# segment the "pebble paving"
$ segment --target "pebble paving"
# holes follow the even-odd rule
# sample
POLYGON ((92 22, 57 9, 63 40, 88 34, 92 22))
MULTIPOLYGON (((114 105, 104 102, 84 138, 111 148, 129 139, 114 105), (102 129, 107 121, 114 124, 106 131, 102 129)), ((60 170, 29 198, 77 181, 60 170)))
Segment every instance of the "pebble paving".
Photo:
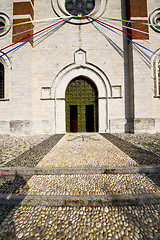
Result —
POLYGON ((128 134, 122 133, 116 133, 114 135, 131 143, 148 151, 152 152, 158 156, 160 157, 160 133, 152 134, 132 134, 126 133, 128 134))
POLYGON ((117 148, 117 147, 100 135, 96 133, 77 133, 73 134, 67 133, 59 142, 42 160, 36 167, 69 167, 92 166, 105 166, 109 167, 116 166, 135 166, 139 164, 136 162, 126 154, 117 148))
POLYGON ((45 140, 49 137, 48 135, 32 136, 17 137, 13 136, 12 137, 7 135, 5 136, 0 136, 0 163, 1 165, 12 160, 21 154, 45 140))
POLYGON ((46 176, 42 175, 38 176, 34 176, 27 182, 26 186, 19 192, 20 194, 35 195, 96 195, 119 194, 129 194, 150 193, 156 193, 160 192, 160 189, 155 185, 153 181, 148 178, 144 175, 136 174, 119 174, 113 175, 115 174, 107 175, 103 174, 83 175, 78 175, 48 175, 46 176))
MULTIPOLYGON (((138 240, 136 239, 147 240, 151 239, 160 240, 160 204, 151 205, 149 202, 148 205, 117 206, 112 205, 101 207, 96 207, 92 206, 86 207, 70 207, 38 206, 14 206, 0 205, 0 240, 29 239, 44 240, 46 239, 63 240, 67 239, 72 240, 80 239, 87 240, 102 240, 100 239, 113 240, 117 239, 124 240, 138 240)), ((159 192, 159 187, 149 178, 145 175, 135 174, 97 174, 85 175, 76 174, 72 175, 45 175, 34 176, 29 179, 21 177, 5 180, 1 182, 0 193, 12 193, 16 194, 23 193, 29 195, 93 195, 116 194, 155 193, 159 192), (16 190, 14 187, 13 181, 20 186, 16 190)), ((97 166, 105 166, 109 167, 116 166, 136 166, 139 164, 109 141, 96 133, 85 133, 69 134, 64 136, 50 151, 40 162, 36 160, 34 164, 37 162, 39 167, 64 167, 97 166)), ((14 166, 19 166, 16 160, 14 166)))
POLYGON ((157 209, 158 205, 154 205, 146 206, 143 205, 139 206, 122 206, 120 207, 116 206, 94 207, 46 207, 48 206, 36 207, 26 206, 14 207, 1 225, 0 235, 1 239, 34 239, 38 240, 45 239, 63 240, 67 239, 71 240, 82 239, 88 240, 92 239, 101 240, 105 239, 110 240, 120 239, 121 240, 135 240, 139 239, 143 240, 152 239, 156 240, 160 239, 159 231, 160 227, 160 218, 157 209))
POLYGON ((15 167, 19 166, 24 167, 33 167, 37 165, 42 159, 57 143, 61 138, 63 136, 62 134, 56 135, 51 135, 45 134, 47 135, 23 136, 18 136, 20 137, 12 136, 0 136, 0 166, 3 167, 15 167))

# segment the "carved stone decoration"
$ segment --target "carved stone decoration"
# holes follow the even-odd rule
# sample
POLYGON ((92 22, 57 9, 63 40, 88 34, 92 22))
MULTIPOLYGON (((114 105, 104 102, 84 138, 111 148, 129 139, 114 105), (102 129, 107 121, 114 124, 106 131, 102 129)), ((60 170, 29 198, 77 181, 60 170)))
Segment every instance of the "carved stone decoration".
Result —
POLYGON ((83 20, 80 16, 90 15, 94 17, 95 16, 101 16, 105 10, 106 9, 107 1, 105 0, 51 0, 53 9, 57 15, 57 16, 61 17, 65 17, 74 15, 75 16, 74 18, 70 20, 70 22, 78 24, 89 23, 89 21, 88 20, 83 18, 83 20))
POLYGON ((5 14, 0 12, 0 37, 6 34, 7 34, 10 29, 10 27, 4 27, 10 25, 10 21, 8 16, 5 14))
POLYGON ((90 14, 93 10, 95 6, 95 0, 66 0, 65 5, 67 11, 72 15, 77 16, 79 15, 84 16, 90 14))
POLYGON ((151 26, 153 30, 154 30, 160 33, 160 8, 157 9, 150 14, 150 19, 149 17, 150 23, 151 24, 157 25, 155 26, 151 26))

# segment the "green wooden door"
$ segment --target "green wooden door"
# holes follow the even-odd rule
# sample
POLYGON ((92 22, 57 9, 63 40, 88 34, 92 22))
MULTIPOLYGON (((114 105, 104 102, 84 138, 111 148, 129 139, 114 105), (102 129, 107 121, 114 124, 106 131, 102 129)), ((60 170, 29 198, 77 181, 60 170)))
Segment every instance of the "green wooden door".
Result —
POLYGON ((97 90, 94 84, 90 81, 86 79, 80 78, 71 81, 68 86, 66 90, 66 130, 67 132, 76 131, 81 132, 92 131, 96 132, 98 128, 97 123, 98 108, 97 99, 98 95, 97 90), (91 121, 91 126, 93 127, 88 128, 89 122, 90 121, 91 121), (76 111, 73 109, 77 109, 76 113, 70 111, 76 111), (73 108, 74 105, 78 107, 73 108), (93 109, 89 111, 87 109, 93 109), (74 119, 72 119, 73 117, 74 115, 74 119), (91 107, 86 107, 89 106, 91 107), (77 123, 77 128, 76 126, 77 123))

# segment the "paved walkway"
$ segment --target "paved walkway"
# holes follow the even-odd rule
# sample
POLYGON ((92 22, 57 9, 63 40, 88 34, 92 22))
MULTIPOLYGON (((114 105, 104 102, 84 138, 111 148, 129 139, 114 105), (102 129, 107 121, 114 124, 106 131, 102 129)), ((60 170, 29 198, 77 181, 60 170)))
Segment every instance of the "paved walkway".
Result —
POLYGON ((69 133, 64 136, 54 148, 49 152, 37 166, 40 167, 69 167, 92 166, 103 166, 107 167, 118 166, 128 166, 139 165, 136 162, 110 142, 99 134, 97 133, 77 133, 71 134, 69 133))
MULTIPOLYGON (((135 240, 160 239, 159 231, 160 227, 160 221, 159 212, 160 204, 151 204, 149 201, 147 205, 142 204, 136 205, 126 206, 111 204, 104 206, 93 205, 90 199, 90 205, 78 207, 80 202, 75 203, 75 207, 71 206, 62 206, 56 207, 44 201, 43 206, 37 206, 36 201, 34 207, 29 204, 22 206, 12 206, 0 205, 0 213, 2 222, 0 233, 0 239, 35 239, 39 240, 52 239, 58 240, 67 239, 73 240, 78 239, 90 240, 94 239, 99 240, 103 239, 112 240, 118 239, 123 240, 135 240)), ((52 196, 60 197, 63 196, 75 196, 80 198, 96 196, 100 197, 105 195, 112 196, 113 194, 119 196, 127 194, 133 196, 137 194, 153 194, 159 193, 159 187, 149 178, 143 174, 96 174, 47 175, 35 175, 28 181, 24 184, 22 188, 15 191, 16 195, 23 194, 29 196, 35 195, 39 197, 52 196)), ((97 133, 78 133, 76 134, 66 134, 50 151, 38 164, 37 167, 66 167, 103 166, 107 167, 124 166, 136 166, 139 164, 110 142, 97 133)), ((6 200, 10 198, 10 194, 6 200)))

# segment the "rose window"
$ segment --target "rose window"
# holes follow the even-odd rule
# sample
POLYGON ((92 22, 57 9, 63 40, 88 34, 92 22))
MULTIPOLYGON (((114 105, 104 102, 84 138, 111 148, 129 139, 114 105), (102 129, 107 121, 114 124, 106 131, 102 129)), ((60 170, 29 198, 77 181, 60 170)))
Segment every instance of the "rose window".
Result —
POLYGON ((77 16, 79 15, 84 16, 90 14, 93 10, 95 6, 95 1, 93 0, 66 0, 65 5, 66 10, 72 15, 77 16))

